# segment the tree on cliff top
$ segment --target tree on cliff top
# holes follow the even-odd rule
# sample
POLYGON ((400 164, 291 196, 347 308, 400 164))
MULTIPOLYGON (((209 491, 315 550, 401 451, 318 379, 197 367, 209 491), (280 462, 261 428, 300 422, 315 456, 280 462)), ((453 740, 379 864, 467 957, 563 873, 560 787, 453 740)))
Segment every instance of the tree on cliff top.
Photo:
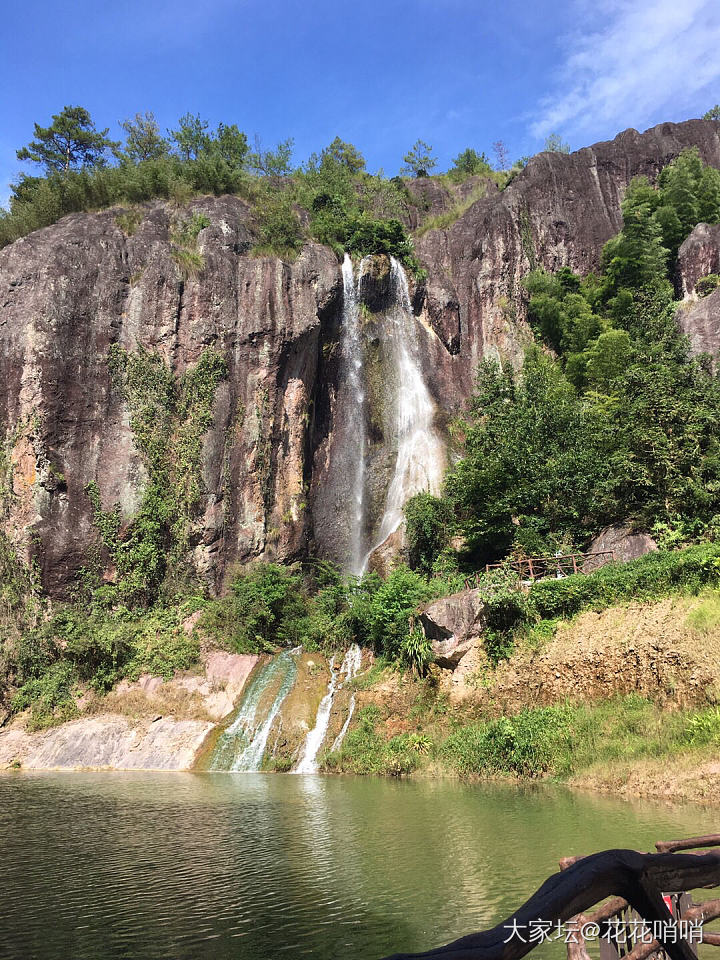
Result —
POLYGON ((133 119, 127 119, 119 124, 125 133, 126 139, 123 154, 133 162, 140 162, 167 156, 169 152, 169 145, 166 139, 161 136, 159 126, 152 112, 147 112, 143 114, 137 113, 133 119))
POLYGON ((709 110, 704 114, 702 119, 720 121, 720 104, 717 104, 709 110))
POLYGON ((546 139, 544 147, 544 151, 549 152, 554 152, 566 154, 570 154, 570 145, 562 139, 559 133, 553 132, 546 139))
POLYGON ((417 140, 409 152, 403 157, 404 165, 401 169, 401 172, 408 175, 418 177, 425 177, 429 175, 430 171, 437 166, 437 160, 432 154, 432 146, 421 140, 417 140))
POLYGON ((480 154, 473 148, 468 147, 457 155, 453 161, 454 169, 461 173, 469 176, 491 172, 491 165, 485 153, 480 154))
POLYGON ((17 159, 24 160, 43 165, 47 173, 58 172, 66 172, 72 168, 105 166, 107 151, 119 145, 107 138, 108 128, 98 131, 87 110, 78 106, 65 106, 61 113, 52 116, 52 124, 45 129, 35 122, 34 127, 34 139, 26 146, 17 151, 17 159))

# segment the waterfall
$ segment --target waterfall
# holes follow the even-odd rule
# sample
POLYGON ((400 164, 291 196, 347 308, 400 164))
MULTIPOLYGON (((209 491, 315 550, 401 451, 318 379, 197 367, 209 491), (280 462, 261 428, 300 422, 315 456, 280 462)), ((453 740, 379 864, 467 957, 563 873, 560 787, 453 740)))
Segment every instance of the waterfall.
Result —
MULTIPOLYGON (((352 679, 359 672, 362 660, 362 652, 360 648, 357 644, 353 644, 346 655, 346 659, 348 662, 348 667, 347 680, 352 679)), ((354 691, 352 692, 349 703, 347 715, 341 730, 331 746, 331 753, 339 750, 342 745, 354 712, 356 700, 354 691)))
POLYGON ((221 734, 209 763, 209 770, 250 771, 260 770, 268 738, 274 721, 283 703, 293 686, 297 675, 296 655, 300 649, 284 652, 265 663, 253 675, 245 691, 233 721, 221 734))
MULTIPOLYGON (((354 644, 347 651, 340 667, 336 672, 334 667, 335 657, 331 657, 329 664, 331 674, 327 692, 322 699, 318 708, 315 725, 308 733, 303 746, 303 752, 294 772, 302 774, 316 773, 318 769, 317 756, 327 734, 333 702, 338 689, 355 676, 361 666, 362 654, 360 647, 354 644)), ((340 737, 341 743, 354 707, 354 694, 351 698, 351 707, 340 737)))
POLYGON ((393 304, 387 315, 388 323, 385 336, 396 375, 393 433, 397 443, 397 453, 394 471, 388 488, 384 510, 374 543, 368 551, 363 564, 364 569, 372 553, 402 523, 404 503, 415 493, 426 491, 437 494, 441 487, 444 469, 444 451, 442 442, 434 429, 434 405, 422 375, 418 334, 418 324, 411 307, 407 278, 404 269, 395 257, 391 257, 391 281, 393 296, 393 304))
POLYGON ((351 442, 355 449, 349 454, 355 465, 351 480, 350 494, 352 503, 348 570, 351 574, 360 575, 364 569, 365 485, 366 432, 365 427, 365 389, 363 379, 363 361, 360 331, 358 295, 353 272, 353 265, 350 256, 346 252, 342 267, 343 289, 343 353, 347 367, 347 381, 352 409, 351 420, 353 425, 351 442))

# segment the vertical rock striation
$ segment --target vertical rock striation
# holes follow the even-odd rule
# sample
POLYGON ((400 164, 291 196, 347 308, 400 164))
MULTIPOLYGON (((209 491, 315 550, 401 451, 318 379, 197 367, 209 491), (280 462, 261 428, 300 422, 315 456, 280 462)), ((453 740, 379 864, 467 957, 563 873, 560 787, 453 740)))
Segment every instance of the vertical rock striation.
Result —
POLYGON ((306 489, 309 472, 309 422, 316 389, 322 325, 334 316, 340 297, 340 274, 335 256, 327 249, 311 243, 293 265, 274 258, 251 258, 246 204, 234 197, 197 200, 181 215, 166 203, 147 204, 132 237, 122 232, 115 211, 70 216, 0 251, 0 418, 9 464, 4 498, 4 529, 22 556, 38 559, 46 586, 53 594, 64 595, 96 539, 86 485, 96 480, 104 509, 118 502, 126 519, 135 511, 143 491, 144 469, 134 443, 126 406, 112 382, 107 362, 109 348, 115 342, 131 352, 141 347, 157 353, 178 377, 210 346, 224 356, 230 373, 215 395, 213 425, 204 438, 202 514, 194 528, 192 545, 195 567, 217 588, 228 563, 266 554, 290 558, 304 551, 309 535, 306 489), (183 276, 173 238, 179 221, 200 212, 211 222, 197 237, 197 250, 205 264, 195 275, 183 276))

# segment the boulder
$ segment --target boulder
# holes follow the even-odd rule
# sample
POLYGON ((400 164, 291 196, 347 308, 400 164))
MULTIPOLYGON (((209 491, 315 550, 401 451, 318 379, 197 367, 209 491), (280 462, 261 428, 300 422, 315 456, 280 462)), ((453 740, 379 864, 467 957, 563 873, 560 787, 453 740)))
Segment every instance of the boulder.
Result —
POLYGON ((392 533, 378 546, 372 552, 368 560, 368 571, 376 572, 383 577, 387 576, 402 556, 404 544, 404 534, 402 527, 392 533))
POLYGON ((480 597, 479 589, 469 589, 438 600, 429 605, 420 615, 420 621, 424 634, 431 642, 433 658, 440 667, 455 669, 464 655, 471 649, 473 642, 483 631, 485 624, 484 604, 480 597))
POLYGON ((709 295, 696 301, 687 301, 681 305, 677 312, 676 317, 679 326, 682 331, 689 339, 691 353, 695 355, 702 353, 707 353, 716 358, 720 347, 720 287, 709 295))
POLYGON ((710 225, 701 222, 693 230, 680 247, 678 252, 677 271, 677 278, 681 293, 686 298, 695 295, 698 281, 707 275, 720 273, 720 224, 710 225))
MULTIPOLYGON (((658 549, 657 544, 649 534, 635 531, 628 523, 612 525, 604 529, 593 540, 588 548, 589 553, 613 551, 615 561, 624 562, 634 559, 658 549)), ((611 561, 609 557, 588 560, 585 565, 585 572, 590 572, 611 561)))

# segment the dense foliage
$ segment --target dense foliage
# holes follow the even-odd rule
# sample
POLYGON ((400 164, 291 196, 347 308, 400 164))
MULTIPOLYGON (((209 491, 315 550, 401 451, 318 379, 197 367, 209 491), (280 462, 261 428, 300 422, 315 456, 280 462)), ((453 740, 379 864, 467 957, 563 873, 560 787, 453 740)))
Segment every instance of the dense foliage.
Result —
MULTIPOLYGON (((152 113, 139 114, 120 124, 125 139, 122 143, 108 139, 108 130, 97 130, 88 112, 82 107, 65 107, 46 128, 36 124, 34 140, 18 152, 18 158, 40 167, 41 175, 22 174, 12 188, 9 211, 0 211, 0 247, 37 228, 51 224, 67 213, 125 204, 135 204, 155 198, 170 199, 182 204, 195 194, 239 194, 253 206, 257 253, 294 257, 308 236, 332 246, 339 253, 346 250, 359 256, 374 253, 392 253, 410 269, 417 270, 411 242, 402 224, 412 201, 402 180, 368 173, 360 150, 337 137, 302 167, 293 168, 291 139, 265 150, 257 139, 253 150, 245 134, 234 124, 220 123, 214 132, 200 116, 187 113, 164 137, 152 113), (299 210, 310 214, 306 225, 301 221, 299 210)), ((480 170, 478 154, 468 149, 461 156, 460 178, 480 170)), ((414 164, 430 170, 435 162, 419 141, 410 156, 414 164)), ((192 269, 194 257, 183 256, 192 269)))
POLYGON ((606 523, 630 519, 672 542, 713 535, 720 524, 720 396, 718 380, 705 358, 692 358, 677 325, 670 278, 679 244, 699 220, 720 221, 720 172, 703 165, 694 149, 682 154, 662 171, 655 189, 642 177, 632 182, 623 203, 624 229, 604 247, 602 275, 580 278, 566 268, 553 275, 535 269, 524 282, 529 295, 529 319, 541 344, 528 349, 521 371, 491 361, 482 364, 468 416, 463 424, 464 455, 447 479, 447 493, 473 562, 502 557, 509 552, 536 554, 582 546, 606 523))

